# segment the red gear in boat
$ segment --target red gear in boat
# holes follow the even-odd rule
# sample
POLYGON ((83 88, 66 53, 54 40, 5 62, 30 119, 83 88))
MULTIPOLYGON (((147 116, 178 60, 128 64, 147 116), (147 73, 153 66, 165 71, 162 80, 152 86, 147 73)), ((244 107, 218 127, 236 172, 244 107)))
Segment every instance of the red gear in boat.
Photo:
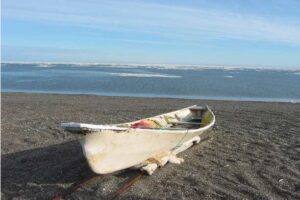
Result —
POLYGON ((138 122, 131 125, 131 128, 144 127, 154 127, 154 124, 152 123, 146 122, 140 121, 142 122, 138 122))

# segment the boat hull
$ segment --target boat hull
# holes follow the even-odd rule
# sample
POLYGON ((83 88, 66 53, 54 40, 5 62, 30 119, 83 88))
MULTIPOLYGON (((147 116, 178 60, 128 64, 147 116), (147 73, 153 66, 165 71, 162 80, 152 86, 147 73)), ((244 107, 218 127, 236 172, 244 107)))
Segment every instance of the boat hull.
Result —
POLYGON ((80 140, 83 151, 89 165, 94 172, 100 174, 106 174, 132 167, 144 169, 148 174, 152 174, 158 166, 162 166, 168 162, 171 162, 180 164, 183 160, 176 157, 177 154, 192 146, 195 142, 198 143, 205 132, 213 126, 215 122, 215 116, 208 106, 205 108, 194 105, 186 108, 156 116, 132 122, 120 124, 108 125, 97 125, 78 123, 63 123, 62 125, 67 131, 86 134, 80 140), (144 127, 145 122, 155 122, 157 126, 144 127))
POLYGON ((163 132, 151 130, 146 130, 133 129, 123 132, 106 131, 91 133, 84 137, 80 142, 89 165, 94 172, 100 174, 105 174, 110 173, 138 165, 150 158, 154 157, 159 154, 162 155, 167 155, 175 149, 179 147, 184 143, 201 134, 203 131, 199 131, 191 133, 187 130, 181 131, 165 131, 163 132))

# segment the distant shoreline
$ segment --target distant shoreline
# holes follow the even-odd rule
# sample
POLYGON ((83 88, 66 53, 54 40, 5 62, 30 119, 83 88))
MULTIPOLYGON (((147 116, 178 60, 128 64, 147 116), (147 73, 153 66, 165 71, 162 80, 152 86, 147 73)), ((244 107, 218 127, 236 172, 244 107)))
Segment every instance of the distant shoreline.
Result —
POLYGON ((143 67, 147 68, 152 67, 159 67, 169 69, 187 68, 187 69, 191 68, 206 69, 212 69, 235 70, 244 70, 242 69, 249 70, 249 69, 256 70, 268 70, 291 71, 300 71, 300 66, 266 66, 264 65, 260 66, 256 65, 234 64, 175 64, 153 63, 119 63, 115 63, 109 62, 111 63, 95 62, 64 62, 32 61, 2 61, 1 64, 20 64, 20 65, 24 64, 28 64, 41 65, 41 67, 47 67, 50 65, 76 65, 81 67, 88 66, 109 66, 113 67, 115 66, 138 67, 143 67))

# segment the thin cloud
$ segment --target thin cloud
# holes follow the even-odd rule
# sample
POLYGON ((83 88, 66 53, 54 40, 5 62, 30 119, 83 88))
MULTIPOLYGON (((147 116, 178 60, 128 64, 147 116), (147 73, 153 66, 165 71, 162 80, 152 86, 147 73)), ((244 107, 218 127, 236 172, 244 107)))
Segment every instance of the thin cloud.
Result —
MULTIPOLYGON (((3 6, 4 10, 3 17, 8 19, 12 18, 21 20, 38 21, 50 23, 64 24, 70 26, 77 26, 108 30, 116 32, 131 32, 137 34, 144 34, 157 37, 152 39, 152 43, 165 43, 160 40, 174 40, 186 43, 201 42, 207 40, 223 40, 232 39, 261 41, 300 45, 300 29, 299 24, 293 22, 289 23, 283 20, 278 19, 274 20, 272 16, 267 17, 262 15, 244 14, 239 12, 226 10, 203 7, 185 7, 165 5, 157 3, 134 2, 122 1, 93 1, 89 2, 83 1, 74 1, 66 0, 56 4, 52 1, 45 2, 35 1, 26 1, 22 2, 13 0, 3 2, 3 6)), ((132 42, 136 42, 140 39, 136 39, 132 42)), ((127 37, 124 40, 130 41, 127 37)), ((145 43, 145 40, 140 41, 145 43)))

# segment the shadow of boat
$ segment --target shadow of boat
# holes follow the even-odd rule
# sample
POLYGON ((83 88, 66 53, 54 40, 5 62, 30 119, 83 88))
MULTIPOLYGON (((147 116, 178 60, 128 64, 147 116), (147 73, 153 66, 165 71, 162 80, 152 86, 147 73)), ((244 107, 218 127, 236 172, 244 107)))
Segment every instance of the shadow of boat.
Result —
POLYGON ((11 183, 18 184, 24 184, 32 182, 37 184, 66 183, 71 183, 79 179, 92 174, 92 172, 86 162, 79 143, 76 141, 72 141, 66 143, 58 144, 46 147, 27 150, 19 152, 2 155, 2 164, 1 168, 2 172, 2 177, 3 189, 5 190, 6 185, 11 183))
POLYGON ((62 189, 60 185, 72 183, 92 175, 94 173, 90 170, 82 152, 80 144, 76 141, 71 141, 65 143, 53 145, 46 147, 38 148, 14 153, 10 153, 2 155, 2 163, 1 167, 2 173, 1 180, 2 198, 8 198, 16 196, 27 198, 34 198, 38 196, 42 197, 51 196, 62 189))
MULTIPOLYGON (((29 199, 49 199, 60 193, 73 184, 89 177, 96 176, 90 169, 82 152, 81 146, 78 141, 71 141, 69 142, 63 143, 40 148, 32 149, 14 153, 10 153, 2 155, 2 164, 1 168, 2 172, 1 183, 2 190, 1 199, 10 199, 14 197, 29 199)), ((103 180, 97 182, 108 181, 112 179, 117 179, 119 183, 114 186, 116 188, 120 186, 125 182, 136 174, 135 170, 128 170, 109 175, 103 180)), ((97 194, 104 197, 108 194, 97 194)), ((101 187, 102 182, 97 185, 101 187)))

